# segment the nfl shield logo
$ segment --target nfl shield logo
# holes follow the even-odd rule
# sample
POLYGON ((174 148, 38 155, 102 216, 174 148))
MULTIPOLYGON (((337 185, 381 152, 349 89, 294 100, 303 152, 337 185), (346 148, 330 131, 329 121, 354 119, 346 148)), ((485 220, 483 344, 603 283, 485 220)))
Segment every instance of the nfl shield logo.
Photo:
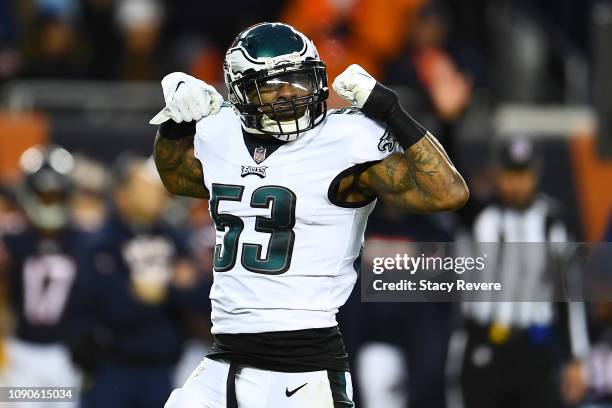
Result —
POLYGON ((260 147, 256 147, 253 154, 253 158, 257 164, 259 164, 266 159, 266 148, 260 147))

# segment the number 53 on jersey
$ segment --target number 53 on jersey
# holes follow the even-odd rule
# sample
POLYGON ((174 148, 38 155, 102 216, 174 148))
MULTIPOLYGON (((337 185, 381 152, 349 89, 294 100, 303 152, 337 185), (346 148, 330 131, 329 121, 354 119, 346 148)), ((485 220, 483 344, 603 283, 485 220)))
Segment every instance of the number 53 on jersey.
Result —
POLYGON ((230 271, 234 267, 239 253, 241 263, 244 268, 252 272, 271 275, 277 275, 286 272, 290 266, 295 236, 293 229, 295 221, 296 194, 284 187, 272 185, 259 187, 252 194, 249 205, 254 208, 270 209, 271 217, 256 216, 255 231, 270 235, 267 252, 264 257, 262 244, 244 243, 239 249, 239 238, 244 228, 244 222, 240 217, 226 213, 219 213, 219 203, 224 200, 241 202, 243 198, 244 186, 224 184, 213 184, 210 201, 211 215, 218 231, 227 231, 224 236, 223 245, 216 244, 214 254, 214 270, 218 272, 230 271))

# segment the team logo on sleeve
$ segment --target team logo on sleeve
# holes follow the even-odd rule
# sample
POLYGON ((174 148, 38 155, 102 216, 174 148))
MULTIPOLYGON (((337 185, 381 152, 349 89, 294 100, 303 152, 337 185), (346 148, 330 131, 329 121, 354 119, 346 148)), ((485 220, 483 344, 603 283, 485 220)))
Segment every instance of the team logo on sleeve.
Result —
POLYGON ((244 177, 243 178, 249 175, 255 175, 261 178, 265 178, 266 176, 266 172, 267 166, 244 166, 244 165, 240 167, 242 168, 241 177, 244 177))
POLYGON ((381 138, 380 138, 378 146, 378 150, 382 152, 387 151, 390 153, 392 153, 397 150, 397 142, 389 130, 387 129, 381 138))
POLYGON ((266 148, 262 147, 258 147, 254 149, 253 158, 256 163, 259 164, 265 160, 266 158, 266 148))

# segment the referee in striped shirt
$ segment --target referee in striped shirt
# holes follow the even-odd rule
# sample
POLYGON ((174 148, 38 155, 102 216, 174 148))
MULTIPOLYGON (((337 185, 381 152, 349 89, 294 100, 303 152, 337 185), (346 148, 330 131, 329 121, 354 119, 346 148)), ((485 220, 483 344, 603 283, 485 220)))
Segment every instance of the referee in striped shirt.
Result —
MULTIPOLYGON (((462 393, 466 408, 551 408, 564 407, 560 391, 560 374, 562 365, 586 354, 588 346, 584 308, 581 303, 554 303, 551 295, 550 301, 528 302, 465 302, 462 307, 467 337, 464 351, 461 378, 462 393)), ((502 282, 505 288, 510 287, 523 294, 516 299, 525 299, 524 293, 543 280, 546 269, 554 262, 554 252, 541 250, 544 246, 532 245, 528 252, 525 245, 513 244, 519 242, 539 243, 568 241, 568 234, 562 218, 559 204, 537 192, 538 169, 535 148, 527 139, 515 139, 501 145, 496 153, 496 175, 497 201, 483 209, 476 219, 473 229, 474 242, 492 242, 496 249, 495 268, 489 268, 486 281, 502 282)))

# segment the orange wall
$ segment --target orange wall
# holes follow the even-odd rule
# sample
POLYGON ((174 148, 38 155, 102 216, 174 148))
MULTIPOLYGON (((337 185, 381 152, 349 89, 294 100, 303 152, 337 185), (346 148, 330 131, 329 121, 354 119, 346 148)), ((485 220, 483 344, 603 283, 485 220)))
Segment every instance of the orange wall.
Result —
POLYGON ((612 214, 612 159, 603 160, 596 155, 596 138, 590 135, 573 138, 570 142, 570 149, 577 193, 580 206, 581 216, 585 237, 589 241, 601 239, 609 218, 612 214))
POLYGON ((32 113, 24 114, 12 114, 0 112, 0 181, 10 182, 15 180, 18 176, 18 161, 21 154, 29 147, 35 144, 47 143, 49 131, 48 122, 44 115, 32 113))

